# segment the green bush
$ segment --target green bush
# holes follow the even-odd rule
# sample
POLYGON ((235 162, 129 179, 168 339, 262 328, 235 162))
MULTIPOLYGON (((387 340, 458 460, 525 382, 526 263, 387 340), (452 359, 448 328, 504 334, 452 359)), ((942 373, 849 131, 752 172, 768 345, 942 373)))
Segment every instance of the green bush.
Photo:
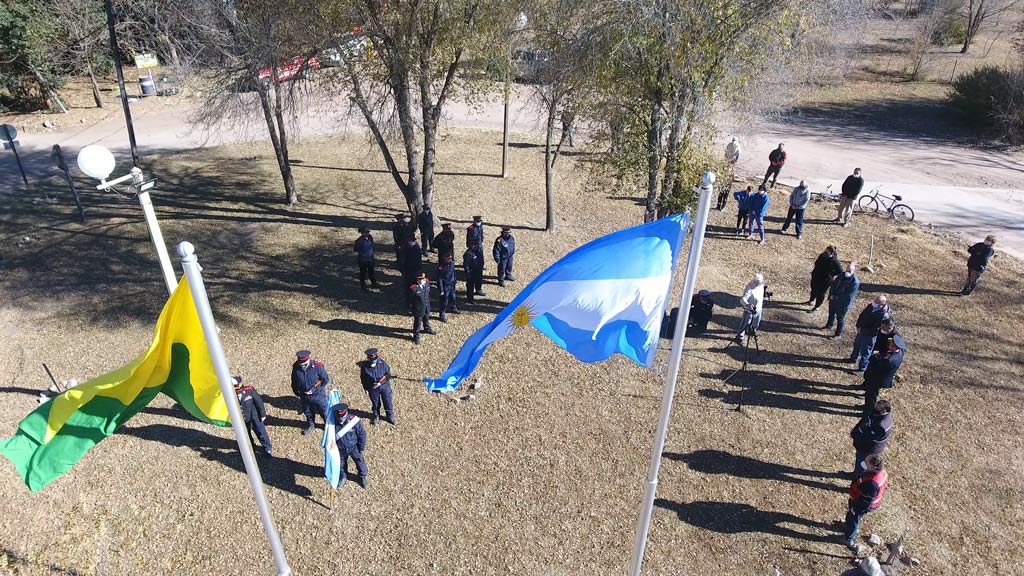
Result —
POLYGON ((961 113, 968 123, 993 132, 1015 144, 1024 142, 1024 71, 1014 71, 992 66, 983 66, 959 77, 953 82, 950 101, 961 113))
POLYGON ((941 19, 931 34, 930 41, 933 45, 940 46, 945 46, 963 44, 966 38, 966 28, 962 17, 955 15, 947 15, 941 19))

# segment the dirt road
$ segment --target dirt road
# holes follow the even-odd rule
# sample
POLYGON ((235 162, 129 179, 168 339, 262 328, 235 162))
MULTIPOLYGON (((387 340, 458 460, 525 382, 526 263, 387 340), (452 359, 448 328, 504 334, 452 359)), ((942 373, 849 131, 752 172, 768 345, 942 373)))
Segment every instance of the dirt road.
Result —
MULTIPOLYGON (((961 234, 970 242, 995 233, 1000 249, 1024 259, 1024 159, 1021 155, 959 146, 943 139, 885 129, 885 125, 859 128, 805 118, 796 120, 748 125, 734 131, 742 140, 744 151, 739 167, 746 173, 759 174, 767 167, 767 153, 779 142, 786 142, 789 158, 779 181, 792 185, 803 177, 817 191, 832 183, 834 188, 856 167, 863 168, 867 191, 881 184, 883 193, 900 194, 914 209, 918 223, 961 234)), ((137 139, 142 154, 265 139, 265 128, 255 114, 247 125, 222 126, 212 130, 196 130, 189 126, 190 107, 175 102, 148 101, 133 105, 137 139)), ((40 177, 53 171, 48 155, 52 144, 60 144, 70 159, 84 145, 100 143, 124 157, 128 149, 121 114, 113 114, 103 122, 72 131, 23 135, 24 156, 31 176, 40 177)), ((455 102, 447 108, 448 126, 500 130, 502 125, 502 100, 498 96, 471 106, 455 102)), ((338 101, 307 109, 298 122, 298 139, 360 128, 359 122, 338 120, 344 102, 338 101)), ((529 90, 521 87, 514 95, 510 116, 511 131, 522 133, 517 138, 536 138, 541 125, 531 105, 529 90)), ((8 152, 0 157, 0 176, 19 189, 13 157, 8 152)))

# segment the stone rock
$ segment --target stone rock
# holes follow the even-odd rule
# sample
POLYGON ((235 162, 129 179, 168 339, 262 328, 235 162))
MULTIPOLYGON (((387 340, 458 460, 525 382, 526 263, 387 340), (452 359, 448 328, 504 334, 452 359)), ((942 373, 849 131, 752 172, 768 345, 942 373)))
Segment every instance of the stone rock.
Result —
POLYGON ((82 124, 86 123, 86 120, 83 118, 82 118, 78 121, 82 124))
POLYGON ((915 566, 919 566, 921 562, 918 558, 911 557, 909 560, 910 561, 910 565, 915 566))
POLYGON ((883 545, 884 541, 881 536, 875 534, 871 534, 868 540, 870 544, 874 546, 878 546, 883 545))
POLYGON ((43 122, 43 127, 48 128, 52 128, 54 127, 54 123, 52 121, 48 120, 47 120, 43 122))
POLYGON ((871 548, 859 543, 855 545, 854 553, 856 557, 865 557, 871 552, 871 548))

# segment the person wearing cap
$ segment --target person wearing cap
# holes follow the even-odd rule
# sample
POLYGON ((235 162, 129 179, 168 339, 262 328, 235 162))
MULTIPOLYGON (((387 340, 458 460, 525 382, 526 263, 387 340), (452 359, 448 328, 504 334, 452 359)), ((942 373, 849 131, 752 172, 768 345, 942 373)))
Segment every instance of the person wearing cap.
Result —
POLYGON ((435 252, 437 251, 433 244, 435 238, 434 225, 434 218, 429 205, 424 204, 420 213, 417 218, 417 222, 422 244, 422 249, 425 256, 427 252, 435 252))
POLYGON ((421 273, 415 278, 415 282, 409 287, 409 296, 411 311, 413 318, 413 342, 418 345, 420 341, 421 327, 423 333, 434 335, 435 331, 430 327, 429 316, 431 311, 430 302, 430 284, 425 274, 421 273))
POLYGON ((233 376, 234 388, 239 404, 243 420, 249 434, 250 443, 252 440, 251 434, 255 432, 265 454, 269 457, 273 457, 272 445, 264 423, 266 419, 266 410, 261 396, 252 385, 243 385, 242 376, 233 376))
POLYGON ((879 400, 874 405, 871 412, 863 416, 851 430, 850 434, 855 451, 855 465, 851 476, 856 479, 866 471, 865 461, 869 455, 881 455, 885 450, 894 426, 891 412, 892 408, 890 402, 886 400, 879 400))
POLYGON ((814 263, 811 274, 809 300, 805 303, 813 306, 808 312, 814 312, 821 306, 832 282, 836 277, 843 274, 843 267, 839 259, 836 247, 829 245, 817 258, 814 263))
POLYGON ((858 263, 854 261, 848 264, 845 272, 835 277, 830 285, 828 299, 828 318, 824 329, 830 329, 835 323, 835 332, 830 338, 835 339, 841 337, 844 331, 846 316, 856 297, 860 284, 859 279, 856 275, 858 263))
POLYGON ((423 253, 414 234, 407 236, 405 246, 403 250, 402 264, 400 270, 403 277, 404 285, 408 286, 414 283, 418 275, 423 272, 423 253))
POLYGON ((330 378, 323 364, 312 358, 312 352, 308 350, 301 350, 296 353, 297 359, 293 365, 291 379, 293 393, 300 399, 300 410, 305 416, 307 425, 302 434, 307 435, 315 430, 315 415, 318 414, 326 421, 327 398, 326 391, 330 378))
POLYGON ((714 303, 708 290, 700 290, 691 300, 690 311, 686 333, 687 336, 703 334, 706 331, 713 314, 714 303))
POLYGON ((477 215, 473 217, 473 223, 467 227, 466 236, 466 245, 468 249, 473 246, 472 240, 476 240, 476 244, 482 251, 482 247, 484 244, 484 232, 482 216, 477 215))
POLYGON ((368 489, 368 471, 364 456, 367 442, 367 435, 360 418, 349 412, 349 406, 343 402, 332 406, 335 424, 335 439, 341 465, 339 488, 344 485, 348 472, 348 458, 352 459, 356 466, 360 487, 368 489))
POLYGON ((848 362, 857 363, 855 372, 862 373, 866 368, 874 346, 877 335, 883 321, 891 317, 891 310, 887 303, 887 296, 879 295, 863 309, 856 321, 857 332, 848 362))
POLYGON ((355 242, 354 250, 357 255, 357 259, 359 270, 359 277, 362 290, 368 291, 367 281, 368 279, 374 288, 378 288, 378 284, 375 276, 374 261, 374 241, 369 229, 365 226, 359 228, 360 236, 355 242))
POLYGON ((463 264, 466 280, 466 301, 472 303, 476 295, 482 296, 486 295, 482 288, 484 268, 484 260, 482 252, 479 248, 479 243, 473 238, 463 256, 463 264))
POLYGON ((450 312, 455 314, 459 313, 456 299, 457 283, 456 268, 451 254, 445 254, 439 256, 437 279, 440 294, 439 315, 439 321, 443 322, 447 322, 446 313, 450 312))
POLYGON ((380 358, 376 347, 365 350, 366 360, 359 362, 360 372, 360 380, 363 388, 367 393, 370 399, 372 408, 372 425, 377 425, 380 419, 381 405, 383 406, 387 421, 393 425, 397 423, 393 406, 393 395, 390 383, 392 376, 388 363, 380 358))
POLYGON ((863 410, 864 414, 869 414, 877 402, 881 388, 892 388, 894 378, 902 363, 904 358, 906 347, 904 339, 899 335, 894 335, 890 341, 888 350, 884 353, 872 355, 864 372, 863 388, 866 390, 863 410))
POLYGON ((497 265, 497 277, 499 286, 504 286, 505 280, 514 281, 515 279, 512 275, 512 269, 513 261, 516 249, 516 243, 509 227, 503 226, 501 229, 501 233, 495 240, 492 251, 492 255, 497 265))
POLYGON ((450 222, 444 222, 442 225, 442 230, 434 239, 431 245, 437 251, 439 259, 446 255, 450 256, 454 259, 455 252, 454 249, 454 241, 455 235, 451 228, 452 226, 450 222))
POLYGON ((889 476, 883 465, 882 457, 878 455, 870 455, 865 460, 866 471, 853 481, 849 488, 848 508, 845 519, 844 538, 847 546, 852 549, 856 548, 856 539, 861 521, 866 514, 879 508, 889 483, 889 476))
POLYGON ((871 555, 860 560, 859 565, 843 572, 840 576, 886 576, 882 569, 878 560, 871 555))
POLYGON ((853 211, 854 204, 860 195, 864 185, 864 180, 861 174, 861 170, 859 167, 854 169, 853 174, 848 176, 844 181, 841 187, 841 196, 836 219, 833 220, 834 223, 841 223, 844 227, 848 227, 853 211))
POLYGON ((965 296, 971 294, 977 286, 980 280, 981 276, 986 270, 991 259, 995 256, 994 247, 996 240, 995 236, 989 235, 984 241, 973 245, 967 250, 970 255, 967 263, 968 271, 967 280, 961 292, 965 296))
POLYGON ((401 270, 404 256, 403 251, 406 245, 408 236, 414 235, 414 230, 411 224, 408 220, 408 215, 404 213, 395 215, 396 221, 392 230, 394 244, 396 255, 396 260, 395 267, 401 270))

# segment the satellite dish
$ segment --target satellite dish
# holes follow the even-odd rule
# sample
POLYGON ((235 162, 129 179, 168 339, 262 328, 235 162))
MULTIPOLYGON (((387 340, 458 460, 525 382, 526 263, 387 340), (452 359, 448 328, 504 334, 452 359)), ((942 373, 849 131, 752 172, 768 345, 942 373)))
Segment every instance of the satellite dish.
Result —
POLYGON ((91 177, 100 180, 105 180, 114 170, 116 163, 114 156, 108 149, 100 145, 88 145, 80 151, 77 157, 77 162, 78 166, 82 172, 91 177))

